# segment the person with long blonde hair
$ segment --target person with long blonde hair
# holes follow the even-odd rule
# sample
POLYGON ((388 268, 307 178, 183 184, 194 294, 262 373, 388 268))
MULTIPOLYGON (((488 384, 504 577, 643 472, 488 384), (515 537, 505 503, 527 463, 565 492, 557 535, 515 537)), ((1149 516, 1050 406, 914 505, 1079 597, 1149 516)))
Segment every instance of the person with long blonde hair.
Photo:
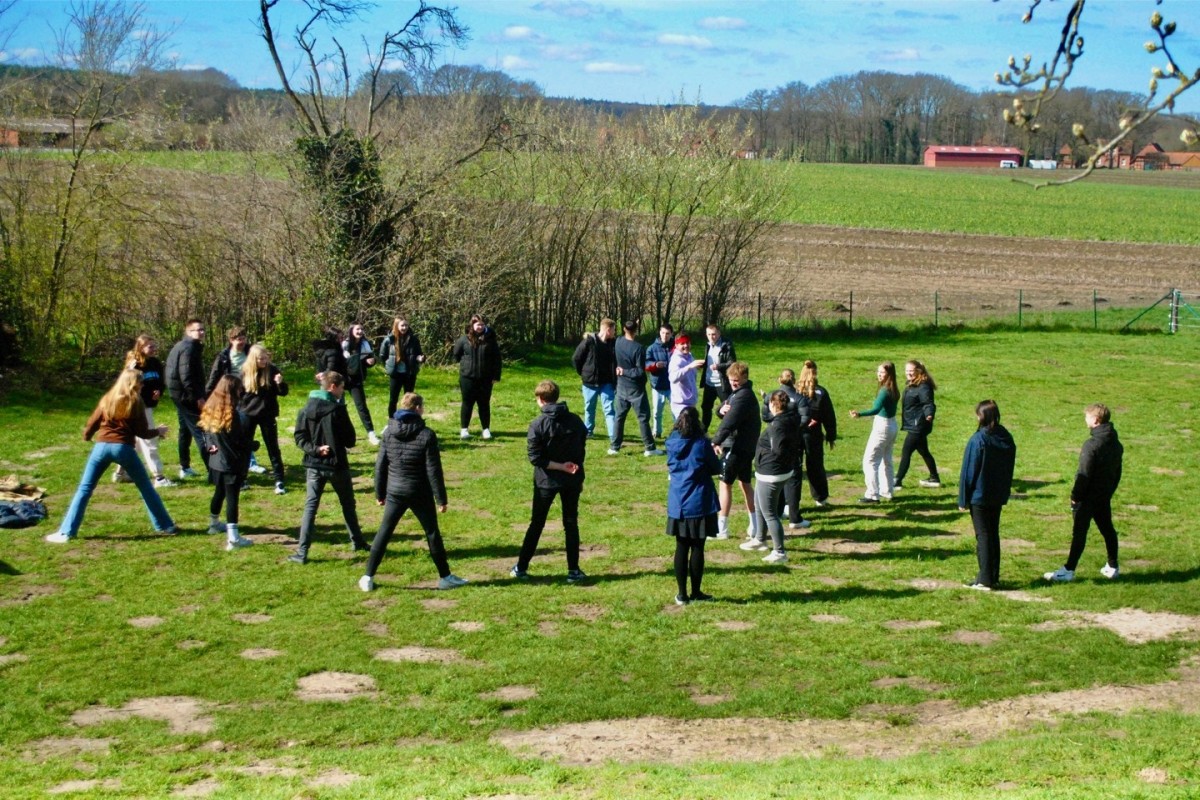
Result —
POLYGON ((851 418, 874 417, 872 429, 863 455, 863 468, 866 486, 866 492, 859 502, 866 503, 878 503, 881 497, 890 500, 892 496, 894 481, 892 457, 897 431, 896 415, 900 394, 897 384, 894 363, 887 361, 878 365, 876 373, 878 392, 873 406, 867 409, 850 412, 851 418))
POLYGON ((142 372, 126 368, 119 375, 113 385, 101 399, 83 429, 84 441, 96 440, 67 513, 56 532, 45 537, 46 542, 58 544, 69 542, 77 536, 89 501, 107 466, 115 462, 122 466, 138 489, 145 504, 155 531, 168 534, 176 534, 176 526, 163 504, 134 448, 134 439, 164 437, 168 432, 167 426, 149 427, 141 394, 142 372))
POLYGON ((390 334, 384 337, 380 345, 380 358, 384 363, 385 372, 389 375, 389 391, 388 414, 389 421, 395 413, 399 398, 404 394, 414 392, 417 375, 425 359, 418 336, 412 329, 407 319, 395 316, 390 334))
MULTIPOLYGON (((133 347, 125 356, 125 368, 140 370, 143 376, 141 393, 149 429, 155 429, 154 412, 165 388, 164 368, 157 356, 158 344, 152 335, 144 333, 138 336, 133 347)), ((155 488, 168 488, 177 485, 165 476, 164 466, 158 451, 158 437, 144 439, 139 437, 135 440, 137 449, 153 472, 155 488)), ((113 475, 113 482, 130 482, 119 464, 113 475)))
POLYGON ((210 517, 209 534, 227 534, 226 550, 231 551, 254 543, 241 536, 238 529, 240 491, 245 482, 253 441, 249 434, 244 414, 237 408, 242 390, 240 380, 231 375, 221 376, 208 398, 199 420, 199 427, 204 433, 208 458, 209 478, 215 488, 210 504, 210 517), (226 520, 223 526, 220 520, 220 511, 223 504, 226 509, 226 520))
POLYGON ((922 488, 940 488, 941 484, 936 462, 928 446, 928 436, 932 432, 936 407, 934 399, 936 384, 922 362, 910 359, 905 366, 906 385, 901 399, 901 426, 906 434, 895 479, 895 488, 900 488, 908 471, 913 451, 920 454, 928 470, 928 478, 918 481, 922 488))
POLYGON ((823 445, 827 442, 831 451, 837 439, 837 420, 833 402, 827 390, 818 383, 818 365, 811 359, 804 362, 796 386, 797 393, 807 401, 809 421, 801 430, 805 459, 807 463, 807 478, 814 504, 818 507, 824 507, 828 502, 829 492, 828 479, 824 464, 823 445))
POLYGON ((274 476, 276 495, 286 494, 284 482, 284 467, 279 445, 277 419, 279 412, 279 397, 288 395, 289 388, 280 370, 272 363, 270 354, 262 345, 256 344, 250 348, 241 376, 242 394, 238 407, 246 417, 248 437, 253 440, 256 429, 261 429, 274 476))

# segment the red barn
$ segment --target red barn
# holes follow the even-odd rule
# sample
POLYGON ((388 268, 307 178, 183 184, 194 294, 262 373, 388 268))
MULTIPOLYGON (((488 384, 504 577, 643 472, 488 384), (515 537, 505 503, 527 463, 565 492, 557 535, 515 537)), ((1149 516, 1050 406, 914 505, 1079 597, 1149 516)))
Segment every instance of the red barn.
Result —
POLYGON ((1020 167, 1024 162, 1024 153, 1020 149, 1011 147, 969 146, 928 146, 924 153, 924 166, 931 167, 999 168, 1020 167))

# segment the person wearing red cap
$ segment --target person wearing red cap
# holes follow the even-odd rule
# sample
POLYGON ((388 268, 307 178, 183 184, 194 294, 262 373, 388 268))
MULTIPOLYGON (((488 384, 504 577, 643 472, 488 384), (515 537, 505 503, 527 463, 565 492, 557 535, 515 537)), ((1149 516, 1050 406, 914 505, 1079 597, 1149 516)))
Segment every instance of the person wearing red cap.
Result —
POLYGON ((704 359, 695 359, 691 353, 690 337, 681 333, 674 340, 675 346, 668 365, 668 371, 670 386, 670 403, 672 415, 677 419, 684 408, 696 405, 698 395, 696 373, 706 365, 704 359))

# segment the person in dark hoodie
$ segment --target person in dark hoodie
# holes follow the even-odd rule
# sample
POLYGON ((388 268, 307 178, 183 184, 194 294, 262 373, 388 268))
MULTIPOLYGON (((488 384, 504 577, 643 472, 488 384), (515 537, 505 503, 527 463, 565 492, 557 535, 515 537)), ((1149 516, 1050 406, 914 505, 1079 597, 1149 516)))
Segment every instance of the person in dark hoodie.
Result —
POLYGON ((827 505, 829 494, 828 479, 824 464, 823 446, 827 441, 830 451, 834 448, 837 437, 837 419, 832 400, 827 391, 818 381, 818 367, 813 360, 805 360, 797 384, 797 393, 807 399, 809 421, 802 429, 808 482, 814 505, 819 508, 827 505))
POLYGON ((316 372, 315 379, 319 384, 324 373, 328 371, 336 372, 344 378, 349 370, 342 345, 343 333, 340 329, 327 325, 322 332, 322 338, 313 341, 313 346, 316 372))
POLYGON ((256 344, 250 348, 248 358, 243 366, 241 380, 243 391, 238 408, 246 415, 250 437, 254 436, 255 428, 261 428, 268 455, 274 473, 275 495, 285 494, 283 462, 279 446, 277 419, 279 412, 279 397, 289 394, 289 387, 280 370, 272 363, 270 353, 261 345, 256 344))
POLYGON ((474 406, 478 405, 479 417, 482 428, 482 439, 492 439, 490 428, 491 414, 490 402, 494 384, 501 380, 502 357, 495 333, 480 315, 472 315, 465 333, 454 343, 450 357, 459 364, 459 381, 462 400, 460 408, 460 439, 470 439, 469 425, 474 406))
POLYGON ((899 464, 896 470, 894 489, 902 488, 903 481, 908 471, 913 452, 920 454, 928 470, 928 478, 918 481, 922 488, 940 488, 941 484, 935 460, 928 447, 928 436, 932 433, 936 408, 934 397, 936 384, 924 365, 918 360, 909 360, 905 366, 906 385, 901 398, 901 427, 906 433, 899 464))
POLYGON ((767 397, 767 409, 762 416, 768 423, 758 440, 755 457, 755 498, 757 537, 749 539, 740 546, 742 550, 771 550, 763 560, 771 565, 787 561, 783 527, 779 517, 785 486, 794 476, 798 454, 802 450, 798 412, 790 408, 790 398, 784 390, 778 389, 767 397), (769 547, 765 540, 768 532, 772 541, 769 547))
POLYGON ((209 479, 215 488, 210 504, 210 522, 208 533, 227 533, 226 551, 230 551, 252 545, 253 541, 242 537, 239 532, 239 498, 241 489, 245 482, 254 443, 244 414, 237 407, 243 389, 239 379, 230 374, 219 378, 208 398, 198 424, 205 434, 205 445, 209 454, 209 479), (219 515, 223 504, 226 509, 226 522, 222 526, 219 515))
POLYGON ((616 429, 615 404, 616 368, 615 352, 616 322, 609 318, 603 318, 596 333, 586 332, 573 354, 573 364, 581 379, 584 404, 583 418, 589 438, 594 434, 597 399, 601 402, 606 425, 606 431, 611 443, 616 429))
POLYGON ((321 373, 321 388, 310 392, 307 403, 298 415, 294 435, 296 444, 304 453, 303 462, 306 469, 306 497, 297 550, 287 560, 305 565, 311 541, 315 519, 326 483, 332 484, 338 498, 353 550, 368 549, 359 525, 346 449, 356 445, 356 434, 344 403, 345 379, 340 373, 327 369, 321 373))
POLYGON ((202 445, 203 434, 197 425, 206 395, 203 359, 203 344, 206 331, 204 323, 193 317, 187 321, 183 338, 173 346, 167 358, 165 379, 168 393, 176 407, 179 424, 178 439, 179 476, 181 480, 198 477, 199 473, 190 467, 190 444, 195 440, 203 463, 207 464, 207 451, 202 445))
MULTIPOLYGON (((803 436, 803 430, 811 424, 811 403, 809 397, 797 391, 795 384, 796 380, 794 371, 790 369, 783 369, 780 374, 778 391, 784 392, 788 399, 785 412, 795 417, 797 438, 792 476, 785 481, 782 492, 778 498, 778 516, 788 516, 788 529, 795 530, 809 528, 811 523, 803 517, 800 506, 804 461, 806 451, 803 436), (787 513, 782 512, 786 507, 787 513)), ((761 416, 764 423, 771 423, 775 415, 770 406, 770 393, 764 393, 761 416)), ((759 522, 764 518, 760 513, 759 522)))
POLYGON ((704 564, 704 547, 707 539, 716 536, 719 505, 712 478, 721 473, 721 464, 701 425, 698 411, 692 405, 682 409, 665 444, 669 477, 666 533, 676 538, 674 569, 678 590, 674 603, 682 606, 689 602, 713 600, 712 596, 701 592, 704 564))
POLYGON ((968 441, 963 457, 959 481, 958 505, 960 510, 970 513, 977 541, 978 574, 968 588, 986 591, 995 588, 999 582, 1000 545, 999 530, 1001 512, 1010 495, 1015 463, 1016 446, 1010 434, 1000 423, 1000 410, 993 400, 984 400, 976 406, 978 429, 968 441))
POLYGON ((401 398, 399 410, 392 416, 384 433, 375 468, 375 501, 384 508, 380 526, 372 544, 365 572, 358 584, 362 591, 369 592, 375 588, 374 577, 398 522, 407 509, 411 509, 424 530, 429 551, 439 574, 438 589, 449 590, 465 585, 468 581, 451 574, 439 528, 437 514, 446 512, 448 502, 436 433, 425 425, 423 399, 420 395, 409 392, 401 398))
POLYGON ((1107 405, 1096 403, 1085 408, 1085 421, 1090 430, 1090 435, 1081 448, 1078 467, 1070 498, 1073 517, 1072 541, 1066 564, 1053 572, 1045 573, 1045 579, 1055 582, 1072 581, 1084 549, 1090 524, 1094 520, 1105 542, 1108 559, 1100 571, 1103 577, 1113 580, 1119 576, 1118 550, 1118 535, 1112 520, 1111 500, 1120 483, 1123 463, 1123 447, 1110 420, 1111 414, 1107 405))
POLYGON ((740 483, 750 521, 747 530, 747 538, 759 539, 752 484, 753 460, 761 427, 760 416, 747 365, 743 362, 733 362, 725 372, 732 392, 717 413, 723 419, 713 438, 714 446, 723 463, 719 492, 720 512, 718 519, 718 539, 729 539, 728 522, 732 504, 732 484, 740 483))
POLYGON ((528 458, 534 468, 534 486, 531 519, 524 538, 518 561, 510 570, 512 577, 522 579, 528 576, 527 569, 535 553, 550 508, 556 496, 561 497, 569 583, 579 583, 587 578, 579 566, 580 535, 578 521, 579 502, 583 487, 587 432, 583 422, 578 416, 570 412, 565 402, 559 402, 560 390, 555 381, 543 380, 535 388, 535 397, 541 412, 529 427, 527 437, 528 458))

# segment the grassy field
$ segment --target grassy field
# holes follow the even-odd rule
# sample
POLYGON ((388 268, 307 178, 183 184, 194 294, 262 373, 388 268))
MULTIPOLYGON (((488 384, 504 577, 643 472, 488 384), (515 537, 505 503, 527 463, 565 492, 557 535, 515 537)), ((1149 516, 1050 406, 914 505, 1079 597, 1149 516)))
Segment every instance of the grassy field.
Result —
MULTIPOLYGON (((154 536, 133 487, 104 482, 94 497, 78 542, 56 547, 40 541, 62 517, 88 451, 76 433, 99 395, 89 388, 41 398, 8 395, 0 406, 0 471, 46 487, 52 519, 36 528, 5 532, 0 580, 0 798, 41 797, 54 790, 99 797, 536 797, 1191 798, 1200 790, 1195 733, 1200 704, 1200 546, 1196 542, 1194 392, 1200 342, 1193 336, 1012 332, 738 344, 758 389, 770 388, 779 369, 813 356, 839 411, 842 438, 829 456, 834 506, 812 512, 813 528, 790 541, 787 566, 768 566, 730 542, 710 542, 705 588, 718 602, 677 608, 664 528, 665 466, 636 452, 605 458, 603 440, 591 442, 582 514, 584 586, 566 585, 557 507, 527 584, 508 579, 527 520, 531 480, 523 446, 536 380, 555 376, 576 410, 579 388, 565 351, 548 351, 509 367, 496 395, 493 443, 458 441, 455 374, 427 369, 419 381, 443 448, 452 502, 442 522, 452 568, 472 584, 450 594, 432 590, 435 573, 413 519, 404 519, 370 596, 356 588, 364 558, 348 552, 335 499, 327 495, 309 565, 286 564, 303 499, 298 449, 285 445, 291 493, 277 498, 261 477, 243 497, 243 530, 257 545, 229 555, 205 530, 210 489, 198 481, 163 492, 184 536, 154 536), (924 359, 939 383, 939 423, 931 442, 946 488, 909 488, 880 508, 859 509, 861 455, 870 424, 847 416, 870 401, 877 360, 924 359), (954 506, 958 463, 978 399, 995 397, 1018 444, 1017 495, 1003 514, 1002 592, 983 594, 960 588, 976 571, 970 523, 954 506), (1109 402, 1126 449, 1125 478, 1114 506, 1124 554, 1120 580, 1102 580, 1103 544, 1094 530, 1074 585, 1045 585, 1040 574, 1062 564, 1070 536, 1067 497, 1084 429, 1082 407, 1095 399, 1109 402), (339 702, 301 699, 308 680, 348 674, 339 702)), ((359 506, 367 530, 380 518, 369 489, 374 454, 364 445, 354 455, 359 506)), ((289 425, 310 383, 298 372, 281 420, 289 425)), ((371 408, 381 418, 386 390, 376 375, 371 408)))

